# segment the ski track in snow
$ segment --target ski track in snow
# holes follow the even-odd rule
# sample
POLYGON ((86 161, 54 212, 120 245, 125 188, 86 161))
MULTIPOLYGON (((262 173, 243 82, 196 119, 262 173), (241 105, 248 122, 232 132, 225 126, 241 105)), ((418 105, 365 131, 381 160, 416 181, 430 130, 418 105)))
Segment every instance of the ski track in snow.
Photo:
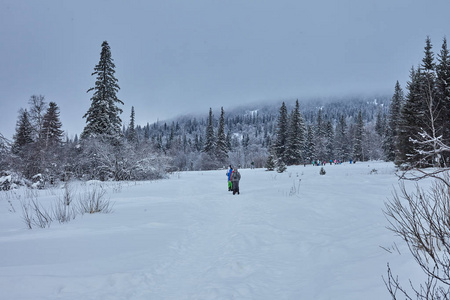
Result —
MULTIPOLYGON (((400 244, 385 227, 387 223, 381 211, 397 182, 392 164, 371 162, 352 165, 326 166, 327 175, 319 176, 319 167, 307 166, 289 167, 286 173, 267 172, 261 169, 241 171, 241 196, 227 192, 225 171, 176 173, 167 180, 123 185, 116 194, 108 189, 111 199, 116 202, 112 214, 85 215, 63 225, 55 223, 48 229, 24 230, 20 212, 12 213, 8 211, 8 201, 0 196, 0 286, 4 299, 240 299, 372 299, 389 298, 381 276, 386 274, 386 262, 392 262, 398 271, 414 278, 420 278, 420 274, 409 256, 390 254, 379 246, 390 247, 395 240, 400 244), (369 174, 374 167, 378 170, 377 174, 369 174)), ((43 201, 58 197, 41 191, 43 201)))

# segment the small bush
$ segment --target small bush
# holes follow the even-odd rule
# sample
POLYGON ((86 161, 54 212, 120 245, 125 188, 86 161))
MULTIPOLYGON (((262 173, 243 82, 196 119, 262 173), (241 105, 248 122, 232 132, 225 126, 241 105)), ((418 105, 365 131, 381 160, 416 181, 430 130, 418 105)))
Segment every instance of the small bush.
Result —
POLYGON ((106 191, 100 186, 94 186, 92 189, 88 189, 84 194, 80 196, 79 201, 79 206, 81 214, 87 213, 91 214, 100 212, 104 213, 108 213, 112 212, 113 205, 110 200, 110 199, 105 197, 106 191))
POLYGON ((325 175, 326 173, 325 169, 322 167, 321 167, 320 171, 320 175, 325 175))

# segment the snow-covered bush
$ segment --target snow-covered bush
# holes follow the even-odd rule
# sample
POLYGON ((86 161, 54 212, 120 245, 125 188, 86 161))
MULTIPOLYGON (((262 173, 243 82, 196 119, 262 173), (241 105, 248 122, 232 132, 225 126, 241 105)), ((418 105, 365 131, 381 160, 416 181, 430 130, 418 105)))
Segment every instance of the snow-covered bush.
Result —
POLYGON ((45 181, 43 176, 41 175, 43 174, 37 174, 32 177, 32 183, 31 187, 34 188, 39 189, 43 189, 45 185, 45 181))
POLYGON ((325 175, 326 173, 325 169, 322 167, 321 167, 320 171, 320 175, 325 175))
POLYGON ((265 167, 267 170, 268 171, 273 171, 275 168, 275 160, 273 155, 269 155, 269 157, 268 157, 266 162, 265 167))
POLYGON ((5 175, 0 177, 0 190, 6 191, 11 189, 12 180, 12 176, 10 175, 5 175))
POLYGON ((277 167, 277 171, 278 173, 282 173, 286 171, 287 169, 287 167, 285 163, 281 160, 279 160, 277 167))

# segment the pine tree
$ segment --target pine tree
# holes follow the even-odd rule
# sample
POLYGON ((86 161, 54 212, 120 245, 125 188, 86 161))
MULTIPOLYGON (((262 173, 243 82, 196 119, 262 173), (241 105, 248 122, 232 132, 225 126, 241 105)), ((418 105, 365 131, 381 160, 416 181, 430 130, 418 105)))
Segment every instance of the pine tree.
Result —
POLYGON ((33 128, 29 120, 29 115, 26 109, 20 112, 19 119, 16 126, 16 132, 13 138, 12 152, 15 154, 20 155, 34 142, 33 137, 33 128))
POLYGON ((63 134, 62 125, 59 115, 59 108, 55 102, 50 102, 46 113, 43 118, 43 125, 41 131, 40 136, 42 140, 44 149, 52 148, 61 146, 63 134))
POLYGON ((216 143, 214 134, 213 117, 212 109, 211 107, 209 111, 208 124, 206 128, 205 141, 205 143, 203 148, 203 152, 213 155, 216 147, 216 143))
POLYGON ((275 146, 275 152, 279 160, 285 160, 286 158, 286 150, 288 134, 288 120, 287 109, 285 103, 283 102, 281 107, 280 107, 277 126, 277 130, 275 146))
POLYGON ((265 166, 265 167, 267 170, 268 171, 273 171, 275 169, 276 163, 274 156, 271 154, 270 154, 267 159, 265 166))
POLYGON ((99 63, 95 66, 93 75, 96 75, 95 87, 89 89, 87 92, 94 91, 91 101, 91 106, 83 118, 86 118, 86 125, 81 136, 82 138, 97 137, 106 137, 112 144, 116 144, 120 140, 121 132, 121 119, 119 115, 122 113, 122 109, 117 106, 123 103, 116 95, 120 88, 117 80, 114 75, 115 71, 115 65, 111 56, 111 52, 108 44, 105 40, 102 44, 102 49, 99 63))
POLYGON ((228 157, 228 153, 227 138, 225 134, 225 126, 224 111, 222 106, 221 111, 221 113, 219 123, 216 146, 216 156, 221 163, 225 163, 228 157))
POLYGON ((326 156, 327 160, 329 159, 333 159, 334 157, 334 142, 335 144, 334 137, 334 130, 331 121, 328 121, 326 124, 326 131, 325 135, 326 141, 326 147, 325 145, 326 151, 326 156))
MULTIPOLYGON (((437 91, 436 91, 440 106, 438 109, 440 113, 438 120, 438 124, 442 129, 442 135, 443 133, 442 142, 446 145, 450 145, 450 125, 448 121, 450 118, 450 56, 449 51, 447 47, 447 41, 444 37, 441 50, 438 56, 438 63, 436 67, 436 71, 437 75, 436 84, 437 91)), ((448 162, 450 155, 450 153, 443 153, 443 161, 448 162)))
POLYGON ((396 156, 396 142, 398 138, 399 123, 401 116, 401 110, 404 102, 404 98, 403 91, 398 81, 397 80, 395 87, 394 93, 391 100, 388 117, 387 126, 385 133, 385 137, 383 143, 383 147, 385 156, 387 161, 394 161, 396 156))
MULTIPOLYGON (((442 134, 442 127, 438 126, 438 122, 442 108, 442 106, 439 102, 439 98, 437 97, 436 82, 436 66, 434 62, 434 55, 432 51, 432 46, 430 38, 427 36, 425 50, 425 56, 422 61, 422 68, 423 70, 421 78, 422 82, 421 86, 422 88, 422 98, 424 113, 424 117, 422 121, 422 126, 418 132, 422 133, 426 132, 435 142, 428 144, 416 144, 416 151, 420 152, 421 151, 431 152, 437 149, 436 138, 442 134)), ((423 157, 427 161, 424 163, 433 164, 436 162, 436 155, 432 155, 431 157, 423 157)))
POLYGON ((384 135, 385 131, 385 122, 384 124, 385 119, 383 115, 381 107, 379 107, 378 110, 376 118, 375 129, 376 133, 381 137, 384 135))
POLYGON ((287 143, 286 156, 288 164, 300 164, 303 160, 303 153, 305 138, 305 125, 299 107, 299 102, 297 99, 296 105, 290 116, 290 121, 288 130, 287 143))
POLYGON ((322 109, 319 109, 317 116, 317 123, 315 129, 316 129, 315 136, 315 146, 316 154, 317 158, 321 160, 325 159, 327 155, 326 152, 326 123, 324 122, 322 109))
POLYGON ((132 144, 138 143, 137 142, 137 134, 135 128, 135 115, 134 106, 132 106, 131 111, 130 120, 127 132, 127 141, 132 144))
POLYGON ((338 159, 344 161, 349 159, 350 155, 348 138, 347 133, 347 126, 345 118, 342 114, 339 119, 339 121, 336 127, 335 138, 336 143, 335 146, 335 154, 338 159))
POLYGON ((411 138, 417 139, 421 126, 418 119, 423 119, 424 112, 423 112, 421 100, 420 76, 420 67, 416 70, 412 67, 410 74, 410 81, 408 81, 407 86, 408 94, 407 92, 405 103, 402 107, 398 127, 398 137, 396 141, 396 154, 395 163, 399 166, 405 164, 411 166, 416 159, 413 157, 417 154, 414 149, 414 144, 411 140, 411 138))
POLYGON ((311 162, 311 161, 316 159, 315 142, 315 131, 312 125, 308 125, 307 128, 307 134, 304 153, 305 153, 305 159, 311 162))
POLYGON ((364 127, 364 123, 362 117, 362 113, 363 112, 359 111, 357 119, 355 134, 354 139, 353 155, 353 159, 356 161, 363 161, 365 160, 363 148, 364 127))

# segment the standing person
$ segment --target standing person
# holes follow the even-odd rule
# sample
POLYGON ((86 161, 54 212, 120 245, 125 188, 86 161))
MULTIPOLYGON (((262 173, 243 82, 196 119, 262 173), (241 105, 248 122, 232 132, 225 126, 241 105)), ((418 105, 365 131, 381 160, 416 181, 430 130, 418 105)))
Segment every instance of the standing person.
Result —
POLYGON ((237 192, 238 196, 240 194, 239 189, 239 182, 241 178, 241 176, 237 168, 235 168, 232 173, 231 178, 232 186, 233 190, 233 194, 234 196, 237 192))
POLYGON ((226 174, 228 178, 228 191, 232 191, 232 187, 231 176, 233 172, 233 169, 231 165, 230 164, 228 172, 226 174))

